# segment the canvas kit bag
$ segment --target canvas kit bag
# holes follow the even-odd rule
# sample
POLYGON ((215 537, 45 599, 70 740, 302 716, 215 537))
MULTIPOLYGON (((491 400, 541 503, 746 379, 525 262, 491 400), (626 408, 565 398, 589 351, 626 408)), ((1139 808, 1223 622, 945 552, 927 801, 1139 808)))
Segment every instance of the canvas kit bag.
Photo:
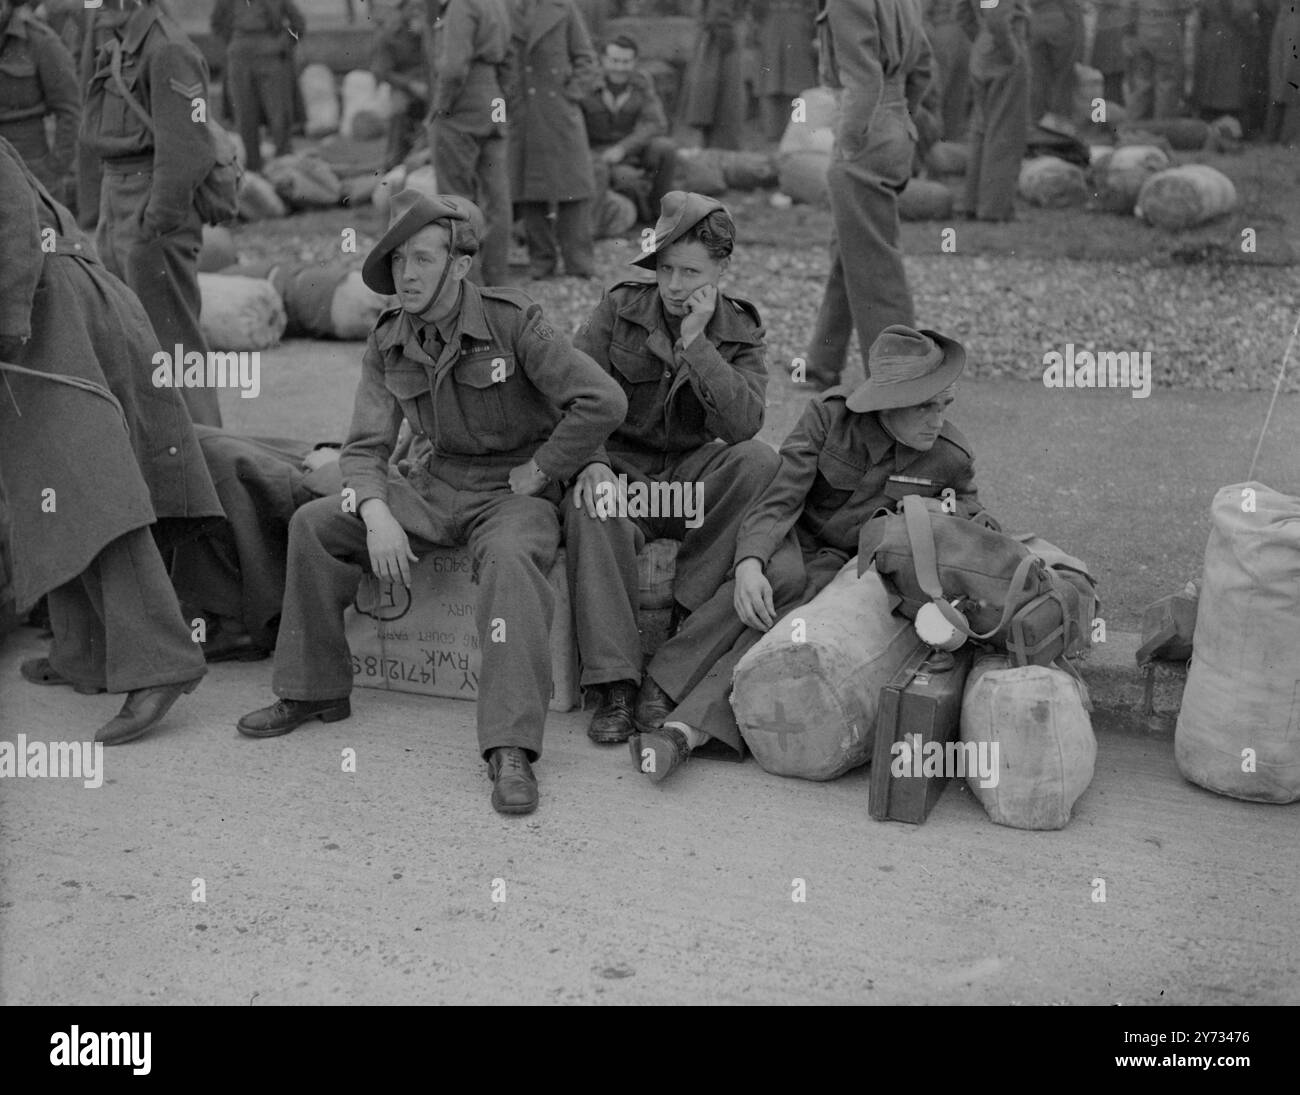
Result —
POLYGON ((860 575, 874 562, 879 573, 900 600, 895 610, 914 621, 925 605, 933 605, 958 634, 1007 652, 1013 665, 1046 665, 1087 652, 1091 644, 1091 623, 1097 611, 1096 585, 1083 563, 1038 536, 1011 537, 972 520, 943 512, 940 501, 910 494, 902 499, 902 512, 874 518, 864 524, 859 541, 858 569, 860 575))

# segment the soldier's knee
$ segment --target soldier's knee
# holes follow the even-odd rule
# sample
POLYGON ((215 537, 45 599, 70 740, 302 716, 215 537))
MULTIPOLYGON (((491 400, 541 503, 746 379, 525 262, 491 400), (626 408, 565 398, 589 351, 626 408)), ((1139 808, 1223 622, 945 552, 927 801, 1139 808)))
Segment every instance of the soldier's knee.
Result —
POLYGON ((731 446, 729 455, 734 466, 737 481, 759 490, 765 488, 775 476, 780 464, 779 454, 767 443, 755 438, 731 446))

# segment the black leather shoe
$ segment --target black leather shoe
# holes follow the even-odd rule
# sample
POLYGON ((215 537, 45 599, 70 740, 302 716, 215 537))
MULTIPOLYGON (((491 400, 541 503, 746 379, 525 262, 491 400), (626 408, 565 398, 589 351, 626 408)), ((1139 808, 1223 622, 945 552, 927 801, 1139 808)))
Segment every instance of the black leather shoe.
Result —
POLYGON ((123 744, 139 738, 161 720, 180 695, 194 692, 202 677, 185 682, 136 690, 129 693, 120 712, 97 732, 95 740, 107 746, 123 744))
POLYGON ((625 742, 636 729, 633 718, 633 711, 637 697, 637 685, 631 680, 611 683, 605 687, 602 701, 593 715, 588 730, 589 739, 599 744, 613 744, 625 742))
POLYGON ((350 699, 345 698, 317 701, 307 701, 280 699, 276 703, 243 716, 237 723, 237 730, 246 737, 264 738, 282 735, 290 732, 307 721, 317 718, 326 723, 338 721, 350 717, 350 699))
POLYGON ((676 706, 675 701, 665 693, 651 677, 646 675, 643 679, 637 698, 634 716, 634 722, 637 729, 643 732, 655 731, 661 728, 666 718, 676 706))
POLYGON ((633 759, 639 771, 648 776, 652 782, 660 782, 683 764, 690 754, 691 750, 685 735, 673 727, 665 727, 653 732, 634 735, 630 740, 633 759))
POLYGON ((488 773, 494 784, 491 799, 494 809, 503 814, 527 814, 535 810, 539 800, 537 781, 525 751, 518 747, 499 747, 491 751, 488 760, 488 773))

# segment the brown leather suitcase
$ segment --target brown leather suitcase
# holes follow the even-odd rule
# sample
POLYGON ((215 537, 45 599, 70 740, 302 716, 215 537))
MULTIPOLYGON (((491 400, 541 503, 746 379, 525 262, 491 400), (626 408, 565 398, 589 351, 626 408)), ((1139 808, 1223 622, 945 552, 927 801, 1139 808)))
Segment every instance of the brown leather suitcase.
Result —
POLYGON ((921 774, 928 745, 935 742, 941 748, 958 737, 964 685, 978 648, 969 642, 951 655, 920 642, 882 691, 877 719, 868 807, 872 819, 893 820, 917 824, 924 822, 948 782, 946 776, 921 774), (902 775, 894 774, 896 759, 902 761, 902 775), (903 748, 896 751, 894 743, 903 743, 903 748))

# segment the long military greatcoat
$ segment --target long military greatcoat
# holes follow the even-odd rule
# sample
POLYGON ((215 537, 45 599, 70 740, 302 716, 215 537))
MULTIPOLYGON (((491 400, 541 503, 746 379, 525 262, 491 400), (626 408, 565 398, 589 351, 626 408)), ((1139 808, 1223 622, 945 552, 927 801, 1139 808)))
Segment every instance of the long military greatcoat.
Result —
POLYGON ((593 197, 595 192, 581 101, 593 90, 601 75, 586 27, 571 0, 517 0, 511 5, 513 79, 508 111, 511 198, 516 201, 573 201, 593 197))
POLYGON ((98 262, 93 245, 67 209, 53 200, 8 142, 0 139, 0 233, 4 254, 0 267, 0 360, 46 376, 0 370, 0 486, 9 507, 14 599, 20 614, 44 594, 76 577, 113 539, 165 518, 170 532, 183 532, 174 522, 222 517, 222 511, 181 395, 175 388, 153 386, 153 355, 161 349, 148 317, 136 296, 98 262), (84 386, 48 379, 59 374, 84 386))

